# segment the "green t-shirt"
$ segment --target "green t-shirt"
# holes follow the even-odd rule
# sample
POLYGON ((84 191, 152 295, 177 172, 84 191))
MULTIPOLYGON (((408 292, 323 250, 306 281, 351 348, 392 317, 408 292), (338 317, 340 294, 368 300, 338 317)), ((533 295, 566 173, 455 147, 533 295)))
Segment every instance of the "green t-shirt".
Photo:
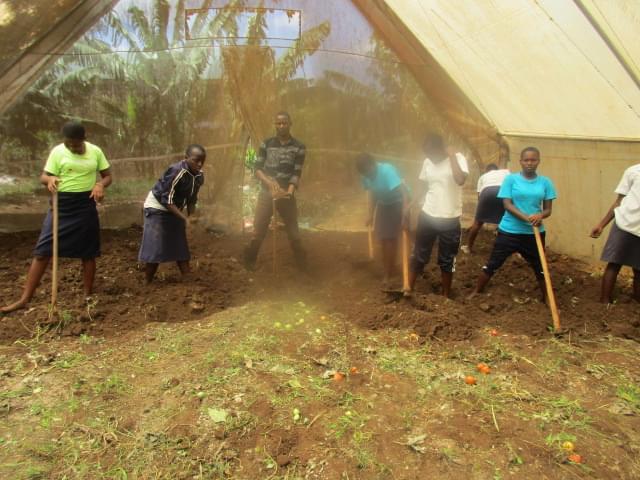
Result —
POLYGON ((52 149, 43 170, 60 178, 60 182, 58 186, 58 191, 63 192, 82 192, 91 191, 96 182, 96 174, 101 171, 108 169, 110 165, 101 149, 95 145, 85 141, 85 153, 81 155, 74 154, 63 144, 58 145, 52 149))

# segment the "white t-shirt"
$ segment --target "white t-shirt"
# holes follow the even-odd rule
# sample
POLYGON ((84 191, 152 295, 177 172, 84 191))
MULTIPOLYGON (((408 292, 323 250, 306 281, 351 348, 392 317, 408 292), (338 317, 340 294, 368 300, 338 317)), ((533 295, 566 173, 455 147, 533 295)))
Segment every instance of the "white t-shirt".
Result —
MULTIPOLYGON (((419 179, 427 183, 427 191, 422 209, 427 215, 438 218, 456 218, 461 216, 462 212, 462 194, 463 190, 462 186, 457 184, 454 180, 449 158, 437 163, 433 163, 429 158, 425 158, 419 179)), ((468 174, 469 170, 466 158, 461 154, 457 152, 456 156, 458 163, 462 171, 468 174)))
POLYGON ((498 169, 489 171, 480 176, 477 183, 477 193, 481 193, 482 190, 488 187, 497 186, 501 186, 506 176, 510 174, 510 171, 507 169, 498 169))
POLYGON ((640 163, 626 169, 618 186, 615 191, 618 194, 625 195, 621 202, 620 206, 615 209, 615 217, 616 225, 621 229, 639 237, 640 235, 640 163))
POLYGON ((158 210, 164 211, 168 211, 154 196, 152 191, 150 191, 147 196, 144 203, 143 208, 152 208, 158 210))

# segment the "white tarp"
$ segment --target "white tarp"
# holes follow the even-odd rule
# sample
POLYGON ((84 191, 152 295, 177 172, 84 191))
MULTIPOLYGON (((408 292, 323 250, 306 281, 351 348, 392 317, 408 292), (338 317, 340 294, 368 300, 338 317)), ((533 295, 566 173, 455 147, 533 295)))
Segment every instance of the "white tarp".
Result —
MULTIPOLYGON (((640 139, 640 90, 592 25, 572 0, 384 0, 422 44, 447 71, 451 77, 501 133, 541 136, 564 136, 588 138, 640 139)), ((637 29, 640 1, 609 0, 601 2, 603 18, 609 19, 621 45, 626 47, 631 58, 637 58, 640 45, 637 29), (617 2, 618 8, 609 6, 617 2)))

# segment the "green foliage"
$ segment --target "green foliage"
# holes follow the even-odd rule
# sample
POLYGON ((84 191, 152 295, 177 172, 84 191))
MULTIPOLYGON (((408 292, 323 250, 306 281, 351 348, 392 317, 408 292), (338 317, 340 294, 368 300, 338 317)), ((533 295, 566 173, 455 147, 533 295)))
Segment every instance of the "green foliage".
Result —
POLYGON ((251 147, 249 147, 246 151, 244 164, 246 168, 252 170, 252 172, 255 167, 255 164, 257 160, 257 154, 255 149, 251 147))
POLYGON ((640 387, 633 384, 626 384, 618 387, 616 394, 618 397, 628 403, 631 407, 640 412, 640 387))

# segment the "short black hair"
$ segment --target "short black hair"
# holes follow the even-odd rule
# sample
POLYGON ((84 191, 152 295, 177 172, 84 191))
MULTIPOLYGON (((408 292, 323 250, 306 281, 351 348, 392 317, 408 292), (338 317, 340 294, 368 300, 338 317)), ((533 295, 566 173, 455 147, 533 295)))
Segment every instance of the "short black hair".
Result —
POLYGON ((441 135, 434 133, 430 133, 426 135, 423 145, 426 147, 429 147, 438 150, 444 151, 444 141, 441 135))
POLYGON ((372 166, 375 162, 375 161, 371 154, 364 152, 359 154, 356 158, 356 168, 360 173, 364 173, 368 167, 372 166))
POLYGON ((64 138, 78 140, 86 140, 86 133, 84 125, 77 121, 69 121, 63 125, 61 132, 64 138))
POLYGON ((202 145, 193 143, 195 144, 191 144, 186 148, 185 155, 187 157, 189 157, 194 149, 199 149, 206 157, 206 151, 204 147, 202 145))
POLYGON ((528 146, 521 151, 520 158, 521 159, 523 158, 525 153, 529 151, 534 152, 536 153, 539 158, 540 158, 540 153, 539 149, 533 146, 528 146))
POLYGON ((485 172, 488 172, 493 170, 497 170, 500 168, 494 163, 489 163, 485 168, 485 172))
POLYGON ((280 116, 286 116, 291 123, 291 116, 288 112, 283 110, 276 113, 275 118, 279 117, 280 116))

